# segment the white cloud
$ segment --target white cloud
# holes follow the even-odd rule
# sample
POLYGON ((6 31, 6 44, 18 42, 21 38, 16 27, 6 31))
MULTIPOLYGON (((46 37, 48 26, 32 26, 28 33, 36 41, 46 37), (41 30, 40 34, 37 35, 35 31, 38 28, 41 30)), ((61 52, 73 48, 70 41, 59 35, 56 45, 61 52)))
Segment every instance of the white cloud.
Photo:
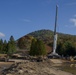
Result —
POLYGON ((70 23, 71 21, 74 25, 75 27, 76 25, 76 18, 72 18, 71 20, 70 18, 70 23))
POLYGON ((27 19, 23 19, 23 21, 27 22, 31 22, 31 20, 27 19))
POLYGON ((5 33, 4 35, 1 31, 0 33, 0 37, 5 37, 5 33))

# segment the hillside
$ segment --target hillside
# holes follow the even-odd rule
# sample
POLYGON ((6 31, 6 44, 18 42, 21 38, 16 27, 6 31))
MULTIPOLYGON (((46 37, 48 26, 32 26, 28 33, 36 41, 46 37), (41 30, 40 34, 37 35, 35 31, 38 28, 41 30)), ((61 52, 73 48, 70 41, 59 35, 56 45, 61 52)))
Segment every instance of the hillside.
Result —
POLYGON ((53 31, 49 30, 40 30, 27 34, 28 36, 32 36, 38 39, 43 40, 46 44, 52 42, 53 40, 53 31))
MULTIPOLYGON (((49 42, 53 41, 53 31, 49 30, 40 30, 33 32, 26 35, 32 36, 36 38, 40 39, 47 43, 51 43, 49 42)), ((57 33, 58 35, 58 39, 61 40, 59 39, 64 40, 71 40, 75 42, 76 42, 76 35, 73 35, 61 33, 57 33)))
MULTIPOLYGON (((43 40, 46 46, 47 51, 51 50, 49 51, 51 51, 53 46, 53 31, 49 30, 37 30, 39 31, 35 31, 28 34, 18 39, 18 46, 22 49, 24 49, 29 50, 30 48, 31 42, 33 38, 37 38, 38 39, 43 40)), ((59 45, 63 45, 65 43, 69 41, 73 44, 74 44, 75 47, 76 43, 76 36, 74 35, 65 34, 61 33, 58 33, 58 48, 59 50, 59 45)))

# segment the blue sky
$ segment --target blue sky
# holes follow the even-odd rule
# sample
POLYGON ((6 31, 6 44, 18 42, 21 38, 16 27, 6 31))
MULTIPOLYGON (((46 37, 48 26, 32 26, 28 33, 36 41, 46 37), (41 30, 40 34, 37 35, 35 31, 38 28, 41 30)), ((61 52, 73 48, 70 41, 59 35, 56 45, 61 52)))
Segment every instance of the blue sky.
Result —
POLYGON ((58 8, 58 22, 57 31, 60 32, 68 34, 76 35, 76 0, 0 0, 0 38, 8 40, 11 35, 13 35, 15 39, 16 40, 22 36, 23 36, 31 32, 38 30, 45 29, 54 30, 55 17, 56 5, 57 3, 59 7, 58 8))

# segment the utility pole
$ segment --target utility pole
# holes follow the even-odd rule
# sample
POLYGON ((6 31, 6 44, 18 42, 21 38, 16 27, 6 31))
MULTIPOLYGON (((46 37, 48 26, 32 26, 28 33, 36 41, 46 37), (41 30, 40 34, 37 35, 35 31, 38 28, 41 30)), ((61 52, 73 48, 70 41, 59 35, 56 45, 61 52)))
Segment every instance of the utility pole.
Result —
POLYGON ((57 54, 56 53, 57 41, 57 31, 56 33, 57 24, 58 12, 58 5, 56 5, 56 10, 55 23, 54 31, 54 35, 53 48, 53 54, 57 54))
POLYGON ((58 12, 58 5, 56 5, 56 10, 55 21, 54 34, 53 47, 53 52, 48 55, 48 58, 60 58, 61 56, 56 53, 57 41, 57 34, 56 27, 57 29, 57 24, 58 12))

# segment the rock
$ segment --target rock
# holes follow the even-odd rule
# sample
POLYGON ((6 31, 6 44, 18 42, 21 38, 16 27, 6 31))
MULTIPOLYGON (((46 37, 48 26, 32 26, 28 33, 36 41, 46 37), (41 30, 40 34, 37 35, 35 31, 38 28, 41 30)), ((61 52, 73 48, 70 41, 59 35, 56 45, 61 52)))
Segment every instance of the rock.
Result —
POLYGON ((26 70, 25 73, 28 73, 28 70, 26 70))
POLYGON ((18 73, 21 74, 25 71, 22 70, 19 70, 18 73))
POLYGON ((34 73, 34 71, 33 70, 29 70, 29 73, 34 73))
POLYGON ((13 75, 11 74, 5 74, 8 75, 13 75))

